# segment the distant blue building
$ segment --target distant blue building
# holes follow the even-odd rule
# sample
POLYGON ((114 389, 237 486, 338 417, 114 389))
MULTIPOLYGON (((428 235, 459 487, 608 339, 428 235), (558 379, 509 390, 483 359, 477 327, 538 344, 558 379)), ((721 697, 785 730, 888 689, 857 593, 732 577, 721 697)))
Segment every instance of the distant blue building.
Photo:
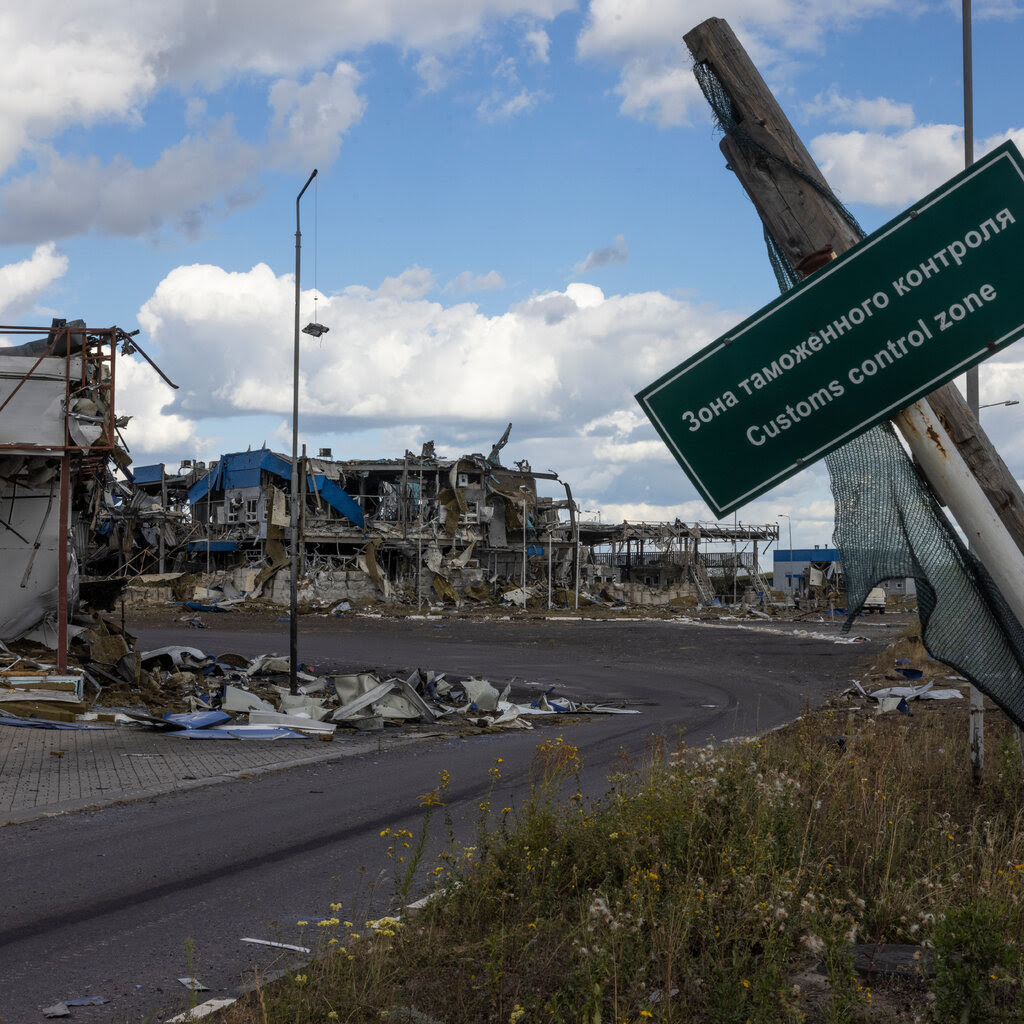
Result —
MULTIPOLYGON (((226 551, 261 545, 273 535, 271 527, 282 529, 289 524, 292 466, 289 458, 264 448, 253 451, 225 454, 212 464, 208 472, 188 488, 188 499, 194 523, 200 524, 204 535, 191 541, 188 548, 194 551, 226 551)), ((365 527, 364 515, 358 502, 339 485, 344 478, 340 465, 322 460, 305 459, 305 490, 317 510, 316 529, 321 533, 332 522, 343 529, 356 530, 358 536, 365 527)))
POLYGON ((823 548, 816 546, 809 549, 776 549, 774 553, 773 574, 773 589, 798 597, 806 596, 812 586, 818 589, 824 587, 833 589, 838 587, 841 569, 838 551, 833 548, 823 548))
MULTIPOLYGON (((845 589, 845 581, 842 577, 842 569, 837 549, 815 547, 810 549, 776 549, 774 553, 773 578, 773 588, 797 598, 808 596, 813 587, 818 597, 824 597, 828 592, 845 589)), ((878 585, 884 588, 888 596, 912 599, 916 597, 915 579, 899 577, 880 581, 878 585)))

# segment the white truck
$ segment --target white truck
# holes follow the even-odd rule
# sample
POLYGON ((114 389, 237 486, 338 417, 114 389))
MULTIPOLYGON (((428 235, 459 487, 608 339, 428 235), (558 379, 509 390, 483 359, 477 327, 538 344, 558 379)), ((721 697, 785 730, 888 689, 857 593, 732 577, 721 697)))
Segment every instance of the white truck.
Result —
POLYGON ((886 608, 886 593, 883 587, 876 587, 871 589, 864 602, 862 609, 865 613, 877 612, 880 614, 885 614, 886 608))

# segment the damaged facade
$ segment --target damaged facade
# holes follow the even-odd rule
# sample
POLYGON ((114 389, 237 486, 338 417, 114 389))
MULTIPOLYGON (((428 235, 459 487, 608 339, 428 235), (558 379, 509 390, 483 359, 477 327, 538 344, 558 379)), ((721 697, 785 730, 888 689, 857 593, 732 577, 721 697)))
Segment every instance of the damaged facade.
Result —
POLYGON ((581 543, 584 547, 583 572, 591 590, 603 593, 606 597, 632 605, 663 604, 692 597, 704 604, 710 604, 718 597, 728 601, 752 603, 768 597, 771 588, 759 559, 771 544, 778 542, 779 525, 684 523, 678 519, 671 523, 636 523, 606 524, 587 522, 581 524, 581 543))
MULTIPOLYGON (((438 458, 429 442, 418 455, 408 451, 401 459, 334 461, 324 449, 319 457, 299 460, 303 501, 299 513, 300 586, 305 600, 489 601, 542 577, 556 589, 571 589, 575 585, 577 520, 570 490, 554 473, 535 473, 525 460, 508 469, 498 457, 508 431, 488 455, 472 454, 455 459, 438 458), (564 500, 538 495, 538 480, 564 488, 564 500)), ((222 456, 199 476, 191 466, 182 466, 197 476, 187 489, 189 521, 178 537, 173 565, 163 558, 166 569, 223 570, 231 596, 262 597, 284 605, 289 589, 289 527, 291 520, 291 459, 263 448, 222 456)), ((167 476, 162 466, 136 469, 136 489, 152 494, 159 480, 162 510, 169 512, 183 474, 167 476)))
MULTIPOLYGON (((184 461, 175 473, 162 465, 131 467, 114 414, 115 354, 140 350, 120 328, 93 330, 80 321, 55 321, 51 328, 4 328, 8 338, 30 337, 0 353, 0 547, 8 585, 0 589, 0 640, 16 638, 48 621, 46 641, 66 652, 68 623, 80 590, 95 609, 107 607, 127 581, 159 574, 216 573, 215 599, 251 597, 287 605, 290 587, 291 459, 265 448, 224 455, 210 465, 184 461)), ((581 588, 616 603, 659 603, 685 593, 708 602, 716 590, 712 562, 697 545, 728 528, 668 524, 582 524, 569 486, 553 472, 535 472, 524 459, 507 468, 500 459, 512 425, 489 452, 442 459, 431 442, 394 460, 334 460, 328 450, 299 461, 302 501, 298 517, 299 585, 303 601, 383 600, 417 604, 501 602, 517 605, 579 606, 581 588)), ((777 527, 745 528, 744 538, 756 541, 777 538, 777 527)))
POLYGON ((6 585, 0 589, 0 640, 12 639, 42 625, 59 651, 66 652, 68 609, 74 602, 78 587, 78 566, 87 555, 93 523, 104 505, 114 459, 128 463, 124 451, 118 448, 114 407, 115 357, 118 341, 129 343, 129 337, 115 327, 95 331, 80 321, 55 320, 49 328, 3 327, 0 331, 15 344, 0 351, 0 552, 6 585), (70 534, 73 544, 62 543, 70 534))
MULTIPOLYGON (((730 600, 756 600, 770 589, 760 570, 759 553, 778 539, 778 525, 581 522, 569 485, 552 472, 535 473, 525 460, 503 467, 499 453, 508 439, 508 430, 488 455, 472 454, 453 459, 438 458, 431 443, 398 459, 333 460, 329 449, 298 461, 303 499, 299 514, 300 587, 302 600, 320 605, 346 600, 377 600, 414 603, 501 603, 578 607, 580 593, 610 603, 661 605, 680 598, 710 604, 718 594, 730 600), (543 489, 564 491, 564 498, 543 497, 543 489), (732 547, 724 552, 708 550, 713 545, 732 547)), ((161 466, 135 468, 135 490, 147 496, 127 503, 150 517, 164 516, 159 552, 150 544, 149 571, 192 571, 216 575, 219 590, 198 595, 204 600, 259 598, 287 605, 290 585, 291 459, 264 448, 222 456, 210 465, 187 462, 171 475, 161 466), (174 545, 164 539, 166 530, 179 530, 174 545)))

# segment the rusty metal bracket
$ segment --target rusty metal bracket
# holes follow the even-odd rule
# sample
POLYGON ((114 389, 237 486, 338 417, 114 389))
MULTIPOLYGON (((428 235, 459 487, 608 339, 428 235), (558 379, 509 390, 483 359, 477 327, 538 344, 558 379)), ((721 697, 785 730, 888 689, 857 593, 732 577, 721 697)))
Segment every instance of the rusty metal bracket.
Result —
POLYGON ((118 328, 118 340, 122 341, 122 355, 139 354, 158 374, 172 389, 178 389, 178 385, 171 380, 142 349, 134 339, 138 331, 127 333, 118 328))

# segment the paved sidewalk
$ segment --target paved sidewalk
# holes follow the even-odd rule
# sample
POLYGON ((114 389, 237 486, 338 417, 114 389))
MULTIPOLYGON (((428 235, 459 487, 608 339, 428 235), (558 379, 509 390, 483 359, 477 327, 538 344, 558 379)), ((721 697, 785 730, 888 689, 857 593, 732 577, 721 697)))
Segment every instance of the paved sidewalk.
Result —
POLYGON ((244 776, 367 753, 423 738, 422 734, 383 736, 343 732, 329 742, 318 739, 242 740, 191 740, 128 725, 90 731, 38 729, 0 725, 0 826, 221 782, 244 776))

